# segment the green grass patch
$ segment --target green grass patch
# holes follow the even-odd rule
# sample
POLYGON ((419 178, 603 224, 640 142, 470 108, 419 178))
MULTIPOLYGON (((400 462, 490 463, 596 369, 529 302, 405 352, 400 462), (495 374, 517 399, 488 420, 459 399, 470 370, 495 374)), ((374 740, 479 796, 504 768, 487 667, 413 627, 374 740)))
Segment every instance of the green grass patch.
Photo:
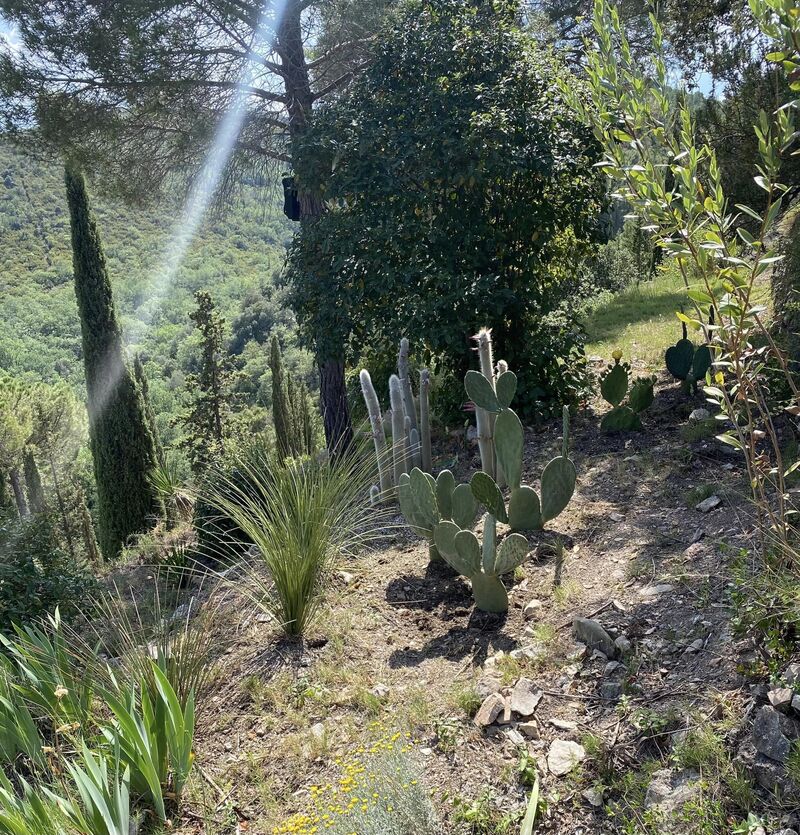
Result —
POLYGON ((658 370, 664 365, 664 351, 681 337, 680 324, 675 314, 679 309, 690 305, 681 277, 674 269, 668 268, 652 279, 629 287, 614 295, 604 295, 586 312, 585 324, 588 336, 587 355, 598 355, 610 360, 612 351, 621 347, 626 359, 644 360, 650 370, 658 370))

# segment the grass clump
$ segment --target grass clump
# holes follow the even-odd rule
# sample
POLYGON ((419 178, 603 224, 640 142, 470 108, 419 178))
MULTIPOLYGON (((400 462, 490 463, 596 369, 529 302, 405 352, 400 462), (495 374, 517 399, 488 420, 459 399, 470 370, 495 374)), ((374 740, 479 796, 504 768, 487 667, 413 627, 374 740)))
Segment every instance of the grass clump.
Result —
POLYGON ((378 738, 367 748, 363 748, 335 761, 339 771, 338 781, 310 787, 311 805, 307 811, 296 814, 272 829, 272 835, 310 835, 323 831, 331 835, 408 835, 438 835, 441 829, 428 793, 422 781, 421 770, 414 756, 414 743, 410 734, 386 731, 377 721, 370 726, 378 738))
POLYGON ((206 501, 223 515, 255 545, 250 552, 252 564, 249 591, 254 601, 276 619, 287 635, 300 635, 306 631, 318 609, 327 578, 335 561, 342 556, 352 554, 376 535, 384 514, 370 505, 369 492, 373 466, 371 459, 360 450, 326 461, 286 461, 282 465, 263 456, 247 455, 237 462, 235 478, 221 474, 212 480, 206 501))

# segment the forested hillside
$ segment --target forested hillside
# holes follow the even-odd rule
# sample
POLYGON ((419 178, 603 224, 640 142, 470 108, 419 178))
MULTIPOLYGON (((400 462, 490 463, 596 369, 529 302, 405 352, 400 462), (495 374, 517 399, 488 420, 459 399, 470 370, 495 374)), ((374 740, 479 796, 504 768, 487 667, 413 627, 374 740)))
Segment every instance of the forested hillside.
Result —
MULTIPOLYGON (((292 315, 285 306, 277 279, 291 227, 281 212, 276 192, 268 186, 250 181, 232 199, 233 205, 206 220, 169 287, 158 280, 180 205, 178 198, 160 205, 137 208, 97 196, 94 203, 126 344, 143 355, 150 380, 151 393, 161 433, 171 438, 170 418, 179 408, 185 376, 193 370, 198 358, 197 335, 188 315, 194 306, 193 293, 207 289, 227 323, 231 346, 241 372, 235 384, 240 405, 268 405, 267 357, 261 346, 276 327, 284 343, 294 344, 292 315)), ((0 144, 0 341, 0 368, 15 374, 26 372, 33 378, 48 381, 63 379, 83 393, 80 326, 72 283, 72 256, 62 168, 58 161, 43 162, 6 144, 0 144)), ((290 351, 287 362, 310 369, 307 359, 290 351)))

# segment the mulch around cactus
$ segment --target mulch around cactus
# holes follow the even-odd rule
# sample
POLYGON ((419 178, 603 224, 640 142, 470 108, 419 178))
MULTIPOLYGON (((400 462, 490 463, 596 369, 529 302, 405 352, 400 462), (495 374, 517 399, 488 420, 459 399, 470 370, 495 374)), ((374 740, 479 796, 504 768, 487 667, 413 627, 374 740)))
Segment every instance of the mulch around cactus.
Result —
MULTIPOLYGON (((746 543, 747 510, 743 488, 729 457, 713 439, 684 443, 679 433, 696 403, 662 377, 654 406, 643 415, 645 432, 603 436, 598 427, 602 405, 580 412, 572 426, 573 455, 579 473, 576 493, 566 511, 531 541, 532 555, 514 577, 506 577, 511 606, 506 616, 490 615, 474 610, 468 582, 443 566, 428 564, 427 545, 405 530, 389 533, 383 548, 342 565, 314 631, 305 641, 282 642, 274 625, 254 615, 247 603, 233 601, 236 631, 206 710, 200 716, 198 757, 206 775, 195 780, 187 817, 177 824, 180 832, 269 832, 287 816, 308 807, 310 787, 335 780, 336 758, 369 739, 373 722, 410 733, 441 816, 443 835, 520 831, 518 822, 502 830, 500 820, 523 810, 529 789, 520 778, 520 746, 540 771, 542 797, 548 799, 537 833, 623 833, 624 774, 640 775, 667 761, 674 737, 700 719, 735 715, 744 698, 738 666, 741 649, 732 638, 729 580, 732 555, 746 543), (478 728, 472 720, 488 682, 512 686, 523 675, 544 692, 522 740, 516 723, 478 728), (611 675, 606 658, 578 653, 571 632, 573 617, 596 618, 613 637, 624 636, 631 646, 611 675), (587 754, 578 767, 559 777, 547 771, 547 755, 554 740, 576 741, 587 754), (689 497, 709 484, 724 502, 707 515, 696 512, 689 497), (495 829, 475 829, 463 811, 483 796, 495 829), (540 602, 529 620, 522 611, 534 598, 540 602), (219 828, 203 830, 204 815, 219 828)), ((560 420, 526 433, 526 476, 531 483, 559 448, 560 420)), ((440 463, 456 460, 457 477, 477 468, 479 453, 462 439, 449 439, 437 449, 440 463)))

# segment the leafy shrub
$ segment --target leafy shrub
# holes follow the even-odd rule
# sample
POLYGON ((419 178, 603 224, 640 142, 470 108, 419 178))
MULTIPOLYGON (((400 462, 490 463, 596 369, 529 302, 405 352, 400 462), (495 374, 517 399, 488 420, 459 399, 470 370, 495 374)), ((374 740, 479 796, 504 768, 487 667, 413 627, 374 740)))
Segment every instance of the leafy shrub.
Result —
POLYGON ((96 585, 88 570, 74 561, 59 545, 52 522, 48 516, 38 515, 22 519, 0 517, 0 632, 7 632, 13 623, 31 622, 59 606, 63 615, 68 616, 76 612, 96 585))
POLYGON ((215 508, 255 545, 251 592, 255 601, 269 610, 288 634, 302 634, 317 609, 326 576, 333 561, 368 541, 380 527, 382 515, 369 505, 369 492, 374 466, 372 458, 361 449, 337 459, 320 462, 287 461, 283 466, 264 458, 239 461, 232 478, 221 473, 205 498, 210 506, 215 508))
MULTIPOLYGON (((363 754, 350 754, 340 761, 341 774, 338 782, 322 786, 311 786, 312 807, 309 811, 295 815, 272 830, 272 835, 308 835, 323 831, 332 835, 405 835, 434 835, 442 830, 422 779, 422 772, 413 754, 414 744, 409 734, 384 732, 363 754)), ((377 722, 372 728, 382 729, 377 722)))

